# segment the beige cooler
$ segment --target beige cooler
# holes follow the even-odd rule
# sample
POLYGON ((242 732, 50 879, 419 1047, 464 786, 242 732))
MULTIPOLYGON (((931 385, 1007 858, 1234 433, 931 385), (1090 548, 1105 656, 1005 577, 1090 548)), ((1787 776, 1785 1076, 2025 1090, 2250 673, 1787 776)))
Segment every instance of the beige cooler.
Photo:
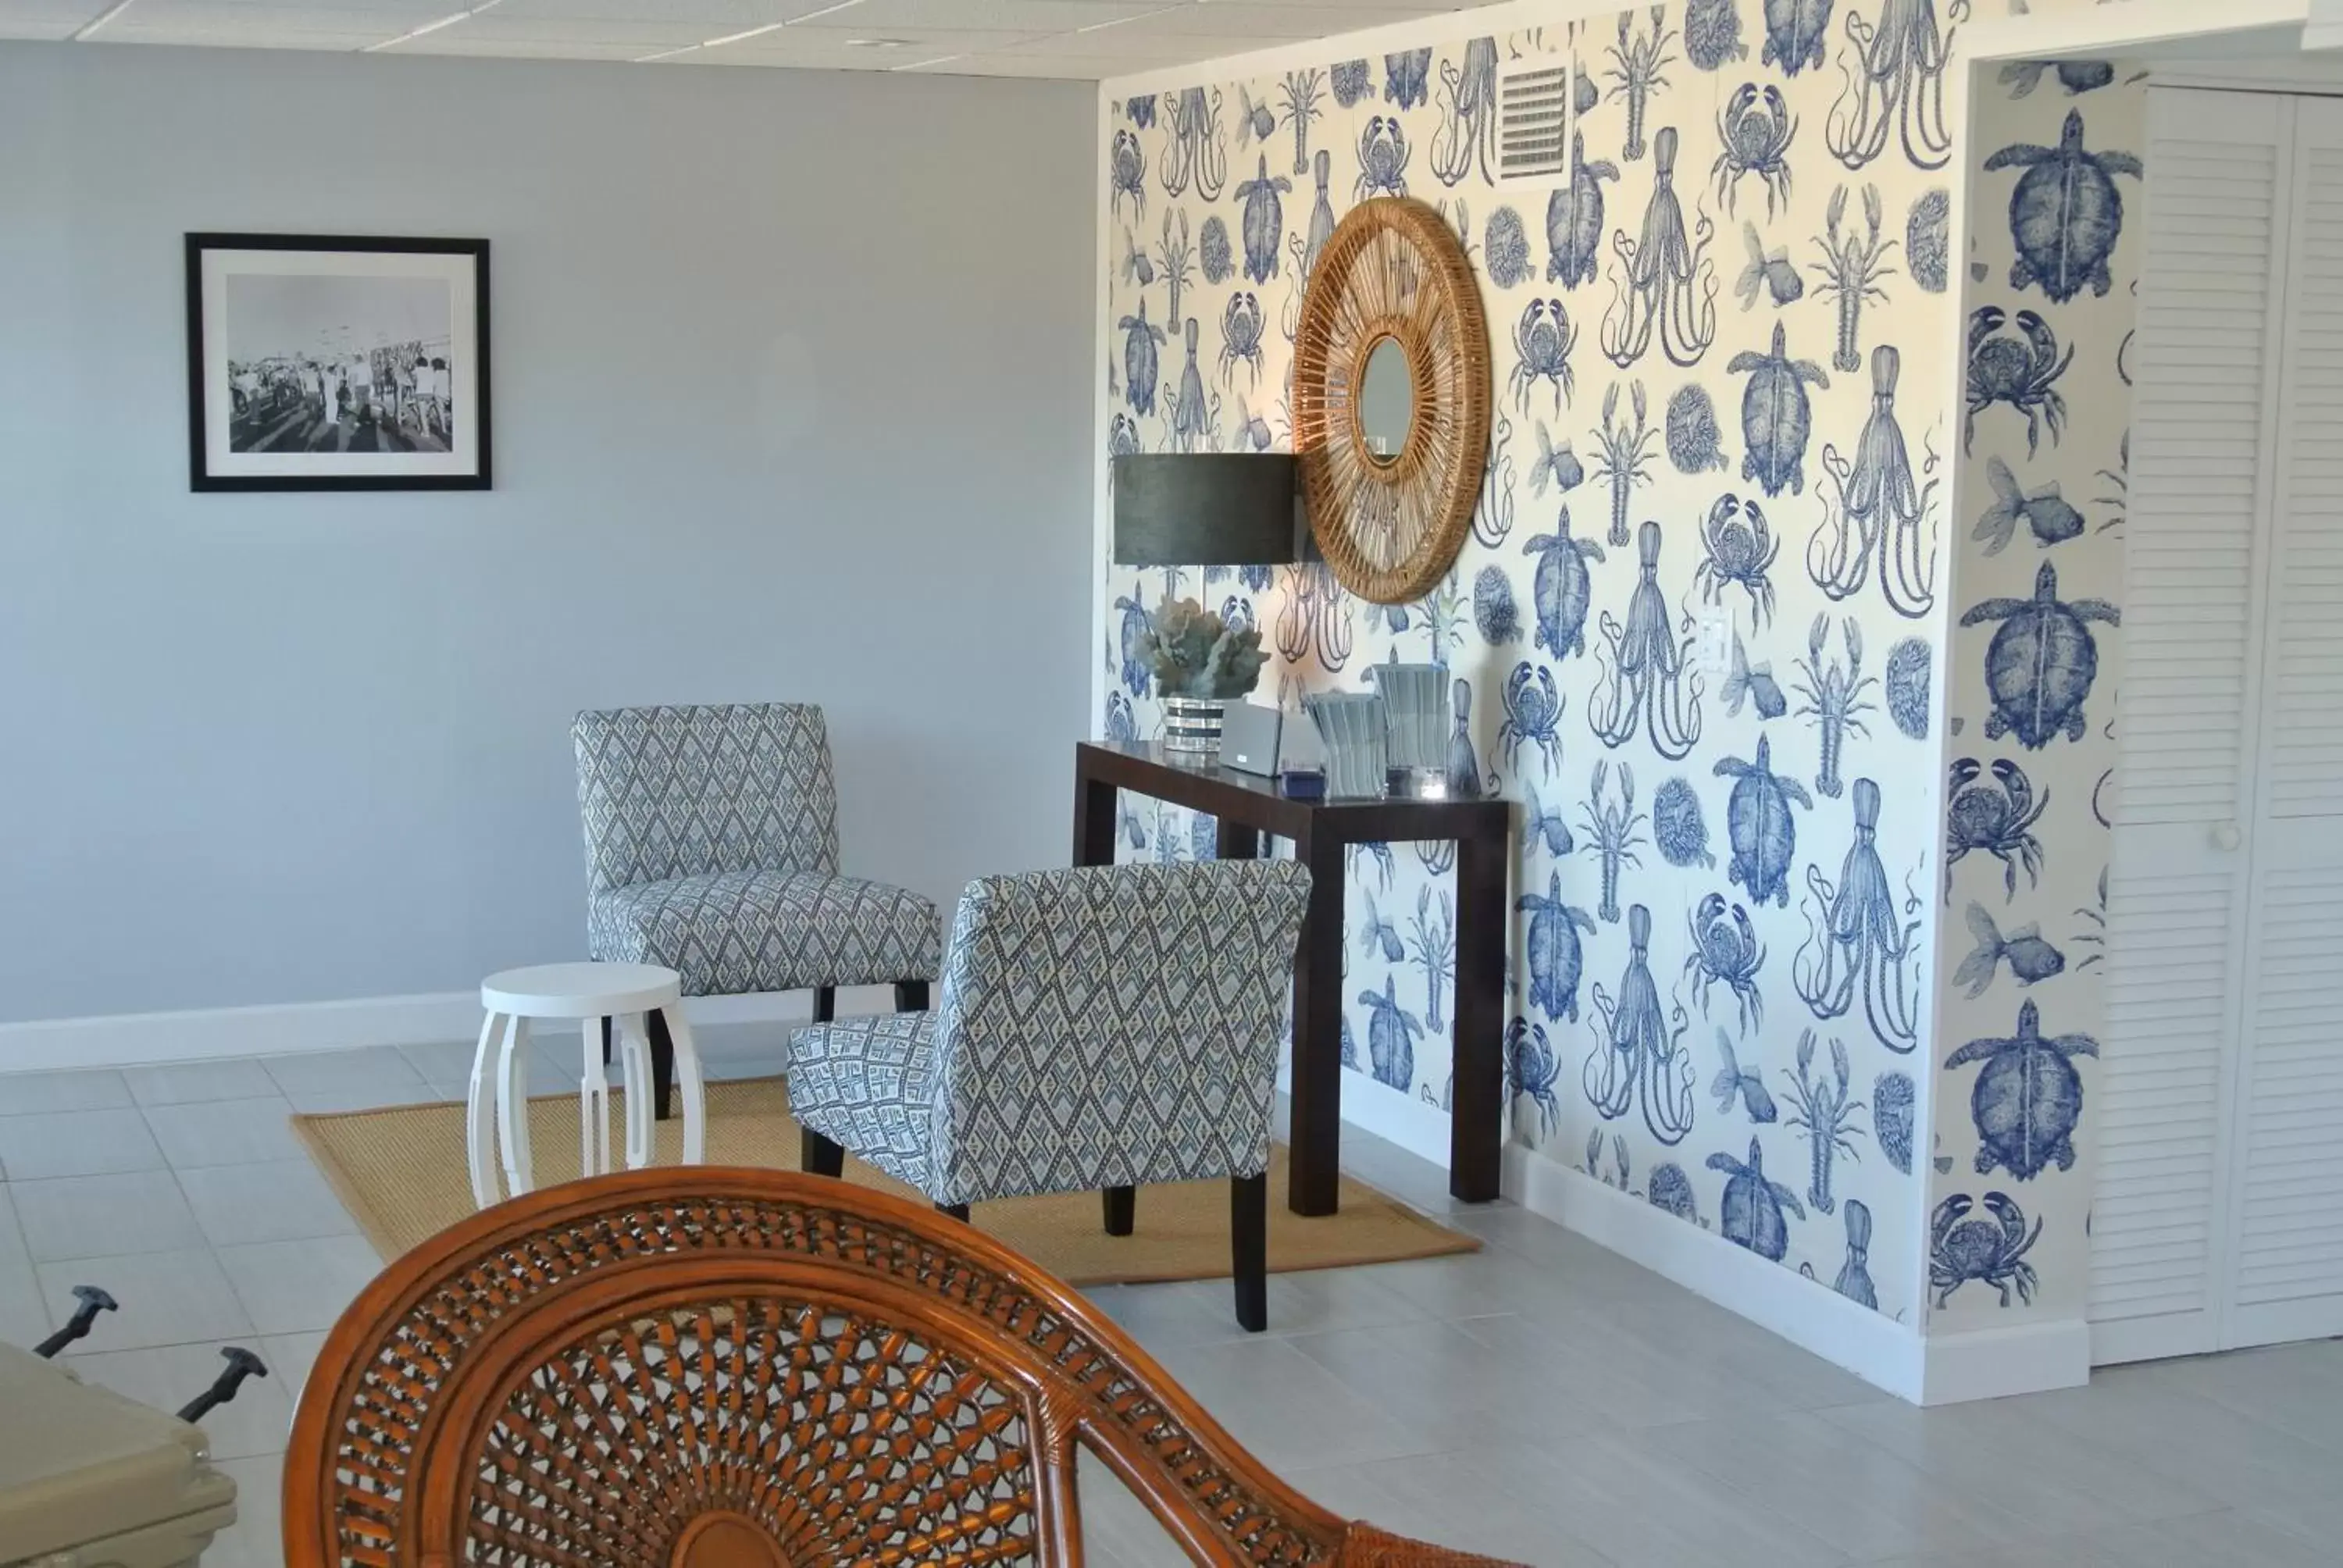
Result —
POLYGON ((0 1565, 35 1564, 39 1568, 166 1568, 195 1563, 212 1538, 236 1518, 234 1481, 208 1463, 206 1439, 196 1426, 73 1378, 56 1363, 0 1343, 0 1565))

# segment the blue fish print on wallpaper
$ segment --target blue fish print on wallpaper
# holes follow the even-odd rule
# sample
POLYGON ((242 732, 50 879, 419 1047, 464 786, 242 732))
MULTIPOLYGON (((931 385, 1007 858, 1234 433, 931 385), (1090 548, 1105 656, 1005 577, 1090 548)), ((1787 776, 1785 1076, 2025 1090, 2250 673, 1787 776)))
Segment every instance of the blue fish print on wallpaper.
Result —
POLYGON ((1902 1070, 1889 1070, 1874 1078, 1872 1106, 1875 1141, 1899 1173, 1909 1175, 1912 1171, 1915 1108, 1916 1097, 1914 1081, 1902 1070))
POLYGON ((1405 172, 1411 148, 1398 116, 1372 116, 1362 133, 1358 149, 1360 172, 1354 190, 1354 199, 1362 202, 1379 196, 1403 196, 1407 194, 1405 172))
POLYGON ((1509 1099, 1529 1098, 1537 1108, 1542 1136, 1551 1139, 1562 1121, 1563 1113, 1557 1089, 1560 1069, 1544 1028, 1518 1014, 1507 1026, 1504 1038, 1504 1058, 1509 1099))
POLYGON ((1585 158, 1584 134, 1574 134, 1569 180, 1550 194, 1546 216, 1546 236, 1550 253, 1545 275, 1547 282, 1559 282, 1566 288, 1575 288, 1597 276, 1600 247, 1604 231, 1604 197, 1601 182, 1620 179, 1619 166, 1606 158, 1591 162, 1585 158))
POLYGON ((1532 388, 1542 380, 1553 387, 1554 410, 1558 417, 1567 398, 1574 394, 1569 357, 1578 337, 1561 299, 1533 299, 1527 303, 1513 334, 1516 362, 1507 384, 1519 409, 1527 416, 1532 388))
POLYGON ((1257 387, 1262 368, 1262 336, 1266 323, 1256 295, 1240 290, 1232 295, 1223 312, 1222 325, 1223 338, 1219 358, 1220 374, 1224 384, 1232 386, 1234 367, 1241 362, 1251 371, 1249 384, 1257 387))
POLYGON ((1972 1040, 1945 1059, 1946 1070, 1978 1062, 1985 1064, 1972 1091, 1972 1113, 1981 1145, 1974 1163, 1980 1175, 2003 1166, 2016 1181, 2030 1181, 2053 1163, 2061 1171, 2072 1169, 2077 1158, 2071 1137, 2082 1113, 2085 1090, 2071 1058, 2099 1055, 2097 1040, 2083 1033, 2046 1038, 2040 1031, 2039 1009, 2029 1000, 2020 1006, 2014 1037, 1972 1040))
POLYGON ((2028 457, 2037 455, 2043 427, 2046 426, 2054 445, 2062 437, 2066 403, 2056 386, 2075 357, 2070 347, 2062 355, 2056 333, 2044 317, 2031 310, 2019 310, 2016 319, 2019 338, 2003 333, 2009 317, 2000 307, 1988 305, 1973 310, 1967 337, 1966 411, 1964 422, 1964 451, 1973 445, 1976 416, 1997 404, 2006 405, 2026 418, 2028 457))
POLYGON ((2085 60, 2032 60, 2006 62, 1999 70, 1996 81, 2008 90, 2007 95, 2013 101, 2032 95, 2046 72, 2052 73, 2068 95, 2075 96, 2109 85, 2114 80, 2117 69, 2111 62, 2085 60))
POLYGON ((1707 1156, 1706 1167, 1727 1175, 1722 1199, 1719 1231, 1725 1239, 1775 1262, 1781 1262, 1787 1252, 1788 1238, 1785 1211, 1805 1220, 1807 1214, 1797 1197, 1788 1187, 1770 1180, 1765 1173, 1761 1142, 1753 1135, 1746 1163, 1722 1151, 1707 1156))
POLYGON ((1839 1293, 1866 1308, 1876 1311, 1878 1306, 1875 1290, 1867 1267, 1867 1256, 1874 1230, 1870 1210, 1858 1199, 1848 1199, 1845 1216, 1847 1247, 1845 1259, 1833 1286, 1839 1293))
POLYGON ((1118 128, 1112 136, 1110 161, 1111 207, 1115 216, 1121 218, 1126 200, 1130 203, 1133 219, 1144 217, 1146 202, 1144 154, 1137 136, 1129 129, 1118 128))
MULTIPOLYGON (((1538 452, 1528 477, 1533 496, 1544 497, 1550 483, 1557 493, 1566 493, 1584 481, 1584 470, 1568 440, 1556 445, 1543 419, 1534 425, 1538 452)), ((1493 538, 1483 538, 1483 542, 1493 545, 1501 542, 1509 527, 1493 538)), ((1511 497, 1509 489, 1504 499, 1510 506, 1511 497)))
POLYGON ((1686 369, 1699 363, 1716 334, 1715 298, 1719 287, 1707 254, 1714 228, 1704 215, 1694 231, 1689 233, 1673 180, 1680 146, 1676 127, 1662 126, 1653 140, 1654 180, 1638 242, 1614 235, 1614 304, 1602 319, 1602 349, 1614 364, 1624 369, 1643 357, 1656 338, 1664 358, 1686 369))
POLYGON ((1221 216, 1213 215, 1205 219, 1201 228, 1199 239, 1200 260, 1205 281, 1217 286, 1234 275, 1233 252, 1226 226, 1221 216))
POLYGON ((2097 671, 2097 651, 2089 623, 2120 624, 2120 610, 2101 599, 2059 600, 2056 568, 2046 560, 2037 572, 2036 594, 2032 599, 1997 598, 1986 600, 1965 612, 1959 623, 1965 628, 1999 621, 1986 651, 1986 676, 1993 709, 1985 729, 1988 740, 2013 732, 2028 749, 2039 749, 2061 733, 2070 740, 2081 740, 2087 726, 2084 709, 2097 671))
POLYGON ((1725 467, 1728 461, 1722 450, 1722 436, 1715 406, 1706 388, 1696 382, 1683 387, 1671 397, 1665 416, 1665 446, 1670 461, 1678 472, 1691 476, 1725 467))
POLYGON ((1523 223, 1519 212, 1508 206, 1500 206, 1492 212, 1484 230, 1484 268, 1491 283, 1501 288, 1511 288, 1529 280, 1536 272, 1523 223))
POLYGON ((1805 282, 1785 246, 1767 250, 1755 222, 1744 222, 1743 233, 1749 259, 1736 281, 1735 291, 1745 313, 1754 308, 1762 290, 1777 309, 1804 298, 1805 282))
POLYGON ((1124 369, 1127 399, 1132 410, 1142 415, 1153 413, 1160 369, 1159 350, 1167 339, 1163 328, 1148 321, 1144 296, 1141 297, 1136 314, 1121 317, 1117 328, 1125 334, 1124 369))
POLYGON ((1691 1181, 1682 1167, 1672 1161, 1663 1161, 1654 1167, 1650 1176, 1647 1201, 1653 1206, 1685 1221, 1705 1225, 1698 1217, 1696 1202, 1691 1181))
POLYGON ((1370 63, 1365 58, 1335 63, 1331 68, 1331 85, 1337 106, 1347 110, 1363 99, 1373 97, 1376 90, 1372 78, 1370 63))
POLYGON ((1842 624, 1846 659, 1843 665, 1825 657, 1829 620, 1827 613, 1815 616, 1807 639, 1808 656, 1796 663, 1801 678, 1795 688, 1802 700, 1797 716, 1808 719, 1820 732, 1820 763, 1815 788, 1824 798, 1837 799, 1842 792, 1840 764, 1847 735, 1868 738, 1869 730, 1860 716, 1875 707, 1864 695, 1878 682, 1862 672, 1863 644, 1859 622, 1850 616, 1842 624))
POLYGON ((1282 235, 1282 213, 1281 193, 1292 190, 1292 181, 1283 176, 1270 176, 1265 156, 1260 158, 1257 177, 1240 184, 1236 192, 1242 203, 1246 275, 1257 282, 1266 282, 1279 272, 1278 247, 1282 235))
POLYGON ((1936 1292, 1935 1306, 1941 1311, 1962 1285, 1975 1281, 1998 1292, 2000 1306, 2010 1306, 2013 1290, 2020 1302, 2030 1303, 2039 1282, 2036 1271, 2025 1258, 2041 1236, 2044 1222, 2037 1218, 2029 1232, 2023 1209, 2005 1192, 1988 1191, 1983 1199, 1991 1219, 1966 1219, 1976 1201, 1966 1193, 1954 1193, 1939 1202, 1933 1213, 1929 1284, 1936 1292))
POLYGON ((1796 1055, 1796 1071, 1785 1093, 1793 1109, 1784 1123, 1808 1140, 1811 1150, 1809 1202, 1821 1213, 1832 1213, 1836 1206, 1831 1185, 1835 1156, 1859 1159, 1852 1140, 1864 1130, 1855 1124, 1855 1113, 1864 1109, 1862 1101, 1850 1098, 1851 1064, 1844 1043, 1835 1038, 1831 1040, 1832 1070, 1827 1078, 1811 1075, 1815 1041, 1813 1030, 1802 1030, 1796 1055))
POLYGON ((2054 303, 2068 302, 2087 284, 2096 297, 2107 295, 2113 283, 2107 264, 2122 231, 2123 204, 2114 176, 2144 178, 2144 165, 2136 155, 2115 151, 2088 152, 2080 109, 2068 112, 2057 147, 2015 144, 1989 156, 1983 167, 1989 172, 2015 166, 2026 169, 2010 197, 2010 228, 2017 257, 2010 275, 2011 287, 2021 289, 2038 285, 2054 303))
POLYGON ((1483 180, 1493 180, 1496 154, 1496 44, 1493 36, 1481 36, 1467 42, 1462 65, 1444 61, 1440 67, 1440 125, 1433 136, 1430 159, 1434 175, 1443 186, 1453 186, 1479 169, 1483 180))
POLYGON ((1474 625, 1482 637, 1493 648, 1503 647, 1520 638, 1522 628, 1511 578, 1502 566, 1493 563, 1484 566, 1475 577, 1473 598, 1474 625))
POLYGON ((1684 25, 1684 42, 1686 57, 1698 69, 1712 72, 1747 57, 1748 48, 1743 39, 1742 24, 1735 0, 1688 0, 1684 25))
POLYGON ((1534 583, 1534 604, 1537 619, 1536 646, 1556 659, 1584 651, 1584 629, 1591 604, 1592 582, 1586 561, 1604 559, 1603 548, 1591 541, 1576 541, 1571 535, 1569 508, 1561 507, 1555 534, 1534 536, 1525 544, 1522 554, 1538 558, 1534 583))
POLYGON ((1715 857, 1708 849, 1708 832, 1699 799, 1688 779, 1679 775, 1664 781, 1654 795, 1652 814, 1653 835, 1664 861, 1678 868, 1714 869, 1715 857))
POLYGON ((1717 196, 1728 214, 1736 213, 1739 186, 1744 176, 1755 176, 1765 191, 1767 217, 1790 203, 1792 175, 1788 154, 1799 125, 1779 87, 1745 82, 1719 112, 1717 130, 1723 148, 1711 169, 1717 196))
POLYGON ((1601 869, 1601 895, 1598 909, 1604 921, 1616 923, 1620 918, 1618 897, 1622 868, 1642 865, 1634 846, 1644 842, 1638 830, 1646 819, 1634 808, 1635 786, 1631 768, 1621 765, 1619 798, 1614 803, 1605 799, 1609 762, 1598 760, 1594 765, 1581 824, 1590 837, 1584 849, 1598 859, 1601 869))
MULTIPOLYGON (((1266 419, 1249 408, 1244 395, 1239 394, 1236 398, 1235 450, 1268 451, 1273 443, 1272 434, 1266 419)), ((1254 589, 1259 592, 1268 587, 1268 568, 1244 568, 1248 573, 1257 572, 1262 579, 1254 589)))
POLYGON ((2006 900, 2015 900, 2017 870, 2023 866, 2030 887, 2038 884, 2043 847, 2032 831, 2047 809, 2051 799, 2046 789, 2037 798, 2025 769, 2013 760, 1998 758, 1992 765, 1993 783, 1978 783, 1985 769, 1976 758, 1958 758, 1949 771, 1946 857, 1947 900, 1952 869, 1973 849, 1993 854, 2004 866, 2006 900))
MULTIPOLYGON (((1860 168, 1880 156, 1896 136, 1911 166, 1925 170, 1941 168, 1949 161, 1952 141, 1945 121, 1945 75, 1949 63, 1950 32, 1939 32, 1935 0, 1880 0, 1875 27, 1851 10, 1845 24, 1849 53, 1841 60, 1846 88, 1831 111, 1826 126, 1826 144, 1833 156, 1850 169, 1860 168)), ((1966 15, 1963 5, 1947 12, 1956 20, 1966 15)))
POLYGON ((1297 178, 1307 173, 1310 166, 1309 126, 1324 114, 1321 102, 1326 80, 1324 74, 1312 68, 1286 72, 1280 85, 1278 117, 1293 130, 1294 150, 1292 171, 1297 178))
POLYGON ((1908 270, 1914 282, 1925 292, 1936 296, 1947 292, 1950 279, 1949 192, 1940 187, 1926 191, 1914 202, 1907 217, 1905 241, 1908 270))
POLYGON ((1765 43, 1760 64, 1777 66, 1793 78, 1807 66, 1820 67, 1825 62, 1827 33, 1833 9, 1833 0, 1764 0, 1765 43))
POLYGON ((1729 907, 1722 895, 1709 892, 1688 918, 1690 950, 1684 970, 1704 1017, 1709 1014, 1711 987, 1723 983, 1734 996, 1739 1028, 1745 1034, 1763 1022, 1763 1000, 1756 980, 1766 955, 1745 908, 1736 902, 1729 907))
POLYGON ((1757 1070, 1743 1067, 1738 1059, 1730 1036, 1721 1027, 1717 1031, 1717 1044, 1723 1066, 1711 1086, 1720 1114, 1731 1115, 1737 1101, 1743 1107, 1751 1123, 1770 1124, 1777 1121, 1778 1110, 1757 1070))
POLYGON ((1694 574, 1694 587, 1706 602, 1721 605, 1726 586, 1738 586, 1749 600, 1753 633, 1761 631, 1773 616, 1775 593, 1767 574, 1780 548, 1762 509, 1754 499, 1745 504, 1735 494, 1722 494, 1709 509, 1701 529, 1704 555, 1694 574))
POLYGON ((1618 16, 1617 41, 1604 49, 1610 62, 1603 75, 1611 84, 1605 95, 1611 100, 1625 102, 1628 127, 1622 153, 1628 162, 1640 161, 1645 153, 1644 125, 1652 95, 1669 83, 1664 68, 1674 59, 1668 48, 1675 35, 1665 25, 1666 8, 1661 5, 1650 6, 1647 30, 1636 29, 1634 10, 1623 10, 1618 16))
POLYGON ((1887 709, 1898 730, 1911 739, 1926 739, 1929 711, 1932 656, 1928 644, 1916 638, 1904 638, 1891 648, 1885 667, 1885 683, 1887 709))
POLYGON ((1563 759, 1557 729, 1563 706, 1552 668, 1525 660, 1519 662, 1503 686, 1502 697, 1504 715, 1498 733, 1506 768, 1516 768, 1519 749, 1525 745, 1534 746, 1543 762, 1542 774, 1549 779, 1563 759))
POLYGON ((1523 849, 1524 857, 1541 847, 1548 856, 1560 857, 1571 854, 1574 847, 1574 836, 1562 812, 1557 809, 1549 809, 1540 799, 1534 782, 1524 779, 1522 782, 1524 799, 1523 849))
POLYGON ((1256 103, 1252 97, 1248 86, 1239 85, 1238 145, 1241 149, 1252 142, 1266 143, 1275 132, 1277 117, 1266 102, 1256 103))
POLYGON ((1701 734, 1700 681, 1691 671, 1691 633, 1678 642, 1671 629, 1665 599, 1655 580, 1663 538, 1658 523, 1646 519, 1638 531, 1639 576, 1624 626, 1604 611, 1598 623, 1604 645, 1599 655, 1608 676, 1589 706, 1590 727, 1604 744, 1615 749, 1632 740, 1640 729, 1647 729, 1650 747, 1664 760, 1680 761, 1688 755, 1701 734))
POLYGON ((1386 964, 1398 964, 1405 960, 1405 945, 1396 926, 1379 912, 1372 890, 1363 891, 1365 914, 1360 935, 1360 945, 1371 957, 1379 952, 1386 964))
POLYGON ((1795 824, 1789 809, 1792 803, 1812 809, 1812 800, 1802 785, 1772 772, 1769 740, 1761 733, 1754 762, 1726 756, 1715 765, 1715 775, 1735 779, 1728 802, 1727 819, 1732 851, 1727 878, 1746 890, 1753 902, 1762 905, 1769 900, 1786 909, 1788 902, 1788 874, 1795 851, 1795 824))
POLYGON ((1793 960, 1794 988, 1816 1018, 1826 1020, 1849 1014, 1859 998, 1874 1037, 1893 1052, 1908 1053, 1917 1045, 1919 920, 1902 920, 1875 843, 1882 798, 1875 781, 1857 778, 1852 792, 1855 832, 1835 889, 1811 863, 1807 869, 1809 935, 1793 960))
POLYGON ((1824 258, 1813 267, 1821 277, 1816 295, 1835 301, 1837 326, 1833 367, 1841 372, 1851 373, 1863 367, 1859 342, 1862 311, 1865 304, 1884 302, 1887 297, 1880 283, 1896 271, 1885 259, 1896 242, 1883 238, 1884 206, 1878 186, 1866 184, 1863 196, 1865 227, 1858 229, 1844 226, 1848 190, 1843 184, 1835 192, 1825 211, 1826 233, 1814 241, 1824 258))
POLYGON ((1167 196, 1180 197, 1192 183, 1200 196, 1206 201, 1217 200, 1227 180, 1226 154, 1218 118, 1222 102, 1220 91, 1191 86, 1176 95, 1170 117, 1171 138, 1162 162, 1161 179, 1167 196))
POLYGON ((1727 372, 1750 377, 1744 389, 1741 418, 1745 453, 1741 470, 1742 478, 1760 482, 1768 496, 1802 493, 1804 482, 1803 462, 1812 427, 1812 407, 1806 386, 1829 387, 1828 377, 1817 364, 1788 357, 1785 325, 1775 322, 1769 353, 1745 351, 1729 361, 1727 372))
POLYGON ((2037 544, 2046 548, 2079 536, 2085 530, 2082 514, 2064 499, 2057 481, 2030 489, 2023 488, 2007 465, 1997 457, 1987 460, 1987 473, 1996 498, 1976 523, 1971 538, 1983 542, 1985 556, 1997 555, 2013 540, 2017 522, 2024 519, 2037 544))
POLYGON ((1954 971, 1953 984, 1966 987, 1970 999, 1980 997, 1995 981, 2001 963, 2006 962, 2014 978, 2024 987, 2063 972, 2066 966, 2064 955, 2040 935, 2038 924, 2030 924, 2004 934, 1985 907, 1973 901, 1967 905, 1966 919, 1977 945, 1954 971))
POLYGON ((1758 718, 1767 720, 1777 719, 1786 713, 1786 701, 1772 672, 1770 661, 1752 663, 1738 630, 1733 634, 1731 662, 1719 693, 1728 716, 1737 717, 1745 703, 1753 703, 1758 718))
POLYGON ((1413 50, 1389 54, 1384 56, 1386 101, 1397 111, 1420 106, 1426 101, 1433 51, 1429 46, 1413 50))
POLYGON ((1368 1044, 1372 1075, 1386 1086, 1406 1091, 1413 1082, 1413 1040, 1425 1031, 1423 1020, 1399 1007, 1393 976, 1387 973, 1383 991, 1363 990, 1358 996, 1359 1004, 1369 1009, 1368 1044))
POLYGON ((1582 1086, 1591 1105, 1606 1120, 1617 1120, 1639 1101, 1646 1131, 1663 1146, 1674 1147, 1691 1131, 1694 1119, 1694 1070, 1682 1039, 1690 1024, 1681 1006, 1673 1009, 1673 1031, 1664 1013, 1647 960, 1652 920, 1647 908, 1639 904, 1628 908, 1630 953, 1615 1005, 1598 982, 1591 990, 1599 1020, 1596 1043, 1582 1070, 1582 1086))
POLYGON ((1619 414, 1619 382, 1607 388, 1602 406, 1602 422, 1594 433, 1597 447, 1595 478, 1608 486, 1611 493, 1609 543, 1614 548, 1624 548, 1631 538, 1628 524, 1633 493, 1637 487, 1650 483, 1652 447, 1658 435, 1649 426, 1647 397, 1640 380, 1631 385, 1632 427, 1619 414))
POLYGON ((1596 922, 1583 910, 1563 901, 1558 872, 1550 872, 1547 893, 1524 892, 1517 900, 1516 910, 1530 916, 1525 946, 1530 1001, 1551 1018, 1576 1022, 1579 1016, 1578 992, 1583 970, 1583 950, 1578 932, 1594 933, 1596 922))

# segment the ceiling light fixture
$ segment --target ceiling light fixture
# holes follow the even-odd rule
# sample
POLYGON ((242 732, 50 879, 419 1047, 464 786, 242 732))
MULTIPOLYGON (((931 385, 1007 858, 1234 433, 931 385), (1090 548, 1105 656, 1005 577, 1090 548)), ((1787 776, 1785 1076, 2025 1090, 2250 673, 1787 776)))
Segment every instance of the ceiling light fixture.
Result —
POLYGON ((136 0, 117 0, 109 8, 72 35, 71 41, 76 42, 86 41, 129 9, 136 0))
POLYGON ((359 52, 366 53, 380 52, 437 32, 467 20, 494 7, 501 0, 483 0, 482 4, 449 15, 417 27, 406 34, 363 47, 359 52))

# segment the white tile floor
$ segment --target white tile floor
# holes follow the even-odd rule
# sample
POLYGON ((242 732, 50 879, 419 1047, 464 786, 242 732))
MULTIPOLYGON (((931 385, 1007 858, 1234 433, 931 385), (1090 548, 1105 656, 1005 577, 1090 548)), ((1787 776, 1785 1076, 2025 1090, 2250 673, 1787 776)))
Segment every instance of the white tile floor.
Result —
MULTIPOLYGON (((1476 1256, 1272 1278, 1270 1335, 1237 1332, 1223 1282, 1102 1289, 1092 1295, 1263 1459, 1330 1507, 1453 1545, 1540 1564, 1894 1564, 1919 1568, 2343 1564, 2343 1342, 2108 1371, 2085 1390, 1926 1412, 1907 1406, 1600 1249, 1508 1205, 1454 1214, 1490 1245, 1476 1256)), ((85 1376, 171 1408, 209 1383, 222 1343, 251 1344, 276 1372, 206 1421, 220 1464, 238 1480, 244 1521, 206 1560, 218 1568, 276 1568, 279 1453, 294 1401, 327 1328, 377 1264, 285 1126, 293 1112, 462 1097, 471 1047, 448 1045, 111 1071, 0 1077, 0 1338, 30 1343, 69 1311, 73 1283, 100 1282, 124 1303, 73 1356, 85 1376)), ((1182 1561, 1119 1484, 1092 1465, 1083 1488, 1091 1563, 1111 1568, 1182 1561)), ((1430 1211, 1450 1212, 1441 1172, 1374 1140, 1353 1137, 1345 1161, 1363 1178, 1430 1211)), ((714 1076, 771 1072, 779 1044, 768 1030, 716 1029, 702 1035, 714 1076)), ((564 1039, 538 1044, 532 1081, 548 1091, 571 1082, 576 1048, 564 1039)))

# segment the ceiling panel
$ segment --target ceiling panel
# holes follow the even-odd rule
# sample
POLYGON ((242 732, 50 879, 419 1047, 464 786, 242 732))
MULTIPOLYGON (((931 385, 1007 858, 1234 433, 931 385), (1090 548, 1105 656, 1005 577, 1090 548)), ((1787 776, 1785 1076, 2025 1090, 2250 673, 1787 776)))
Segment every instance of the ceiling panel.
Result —
POLYGON ((0 38, 63 40, 102 14, 111 0, 0 0, 0 38))

